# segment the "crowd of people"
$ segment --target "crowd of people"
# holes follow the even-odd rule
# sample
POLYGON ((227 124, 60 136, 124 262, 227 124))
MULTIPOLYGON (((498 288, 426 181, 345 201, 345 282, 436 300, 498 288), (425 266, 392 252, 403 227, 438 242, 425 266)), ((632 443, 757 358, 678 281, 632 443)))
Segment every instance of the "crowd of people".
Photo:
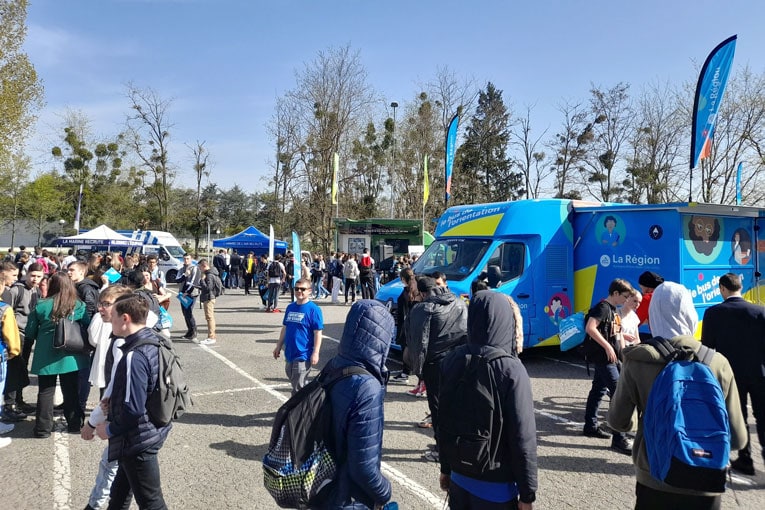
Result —
MULTIPOLYGON (((436 443, 422 457, 440 464, 440 483, 453 509, 532 508, 539 485, 534 404, 529 377, 519 357, 523 344, 523 324, 519 307, 510 296, 493 291, 491 278, 475 282, 469 305, 452 293, 442 274, 415 275, 405 259, 399 271, 404 288, 398 300, 397 326, 383 305, 373 300, 376 284, 375 262, 366 249, 362 254, 338 253, 297 262, 293 252, 270 259, 221 250, 210 262, 187 255, 176 279, 186 328, 184 338, 206 345, 215 344, 215 299, 227 289, 243 288, 247 295, 257 289, 266 312, 279 312, 279 297, 290 292, 272 357, 282 359, 294 395, 307 384, 319 362, 324 324, 323 312, 315 301, 331 296, 338 304, 341 291, 351 306, 336 356, 326 363, 324 370, 360 365, 366 373, 350 375, 331 389, 338 473, 328 508, 381 508, 392 498, 391 485, 380 470, 384 426, 383 403, 387 382, 408 383, 412 375, 418 380, 410 395, 427 397, 429 415, 418 425, 432 429, 436 443), (391 375, 385 365, 394 332, 403 351, 403 371, 391 375), (208 338, 199 342, 193 308, 198 297, 204 308, 208 338), (465 432, 478 429, 479 440, 465 432)), ((4 398, 0 431, 3 435, 28 414, 35 413, 34 438, 48 438, 54 428, 54 389, 59 383, 63 394, 63 419, 67 430, 89 440, 96 436, 109 440, 87 508, 122 508, 134 496, 140 508, 165 508, 156 456, 172 426, 155 426, 146 409, 147 393, 158 383, 158 358, 144 339, 170 337, 165 322, 171 294, 155 258, 94 253, 88 261, 35 252, 8 255, 2 264, 3 369, 0 384, 4 398), (65 317, 82 325, 94 352, 70 353, 52 347, 56 323, 65 317), (38 377, 37 403, 25 403, 22 390, 29 384, 29 371, 38 377), (91 387, 98 387, 102 403, 87 416, 85 406, 91 387)), ((761 447, 765 443, 765 308, 744 301, 740 276, 728 273, 718 279, 724 302, 706 310, 700 342, 693 338, 698 319, 689 290, 650 271, 640 276, 638 292, 629 281, 617 279, 586 315, 583 351, 594 372, 584 411, 584 436, 610 440, 613 451, 632 456, 636 469, 636 508, 720 508, 720 492, 676 487, 652 474, 644 430, 644 413, 652 385, 666 363, 651 339, 666 338, 676 349, 699 354, 702 345, 716 349, 708 364, 723 393, 729 424, 731 449, 739 452, 731 467, 744 474, 755 473, 747 426, 747 401, 750 397, 761 447), (611 395, 606 428, 598 422, 598 407, 605 396, 611 395)), ((0 436, 0 448, 11 441, 0 436)))

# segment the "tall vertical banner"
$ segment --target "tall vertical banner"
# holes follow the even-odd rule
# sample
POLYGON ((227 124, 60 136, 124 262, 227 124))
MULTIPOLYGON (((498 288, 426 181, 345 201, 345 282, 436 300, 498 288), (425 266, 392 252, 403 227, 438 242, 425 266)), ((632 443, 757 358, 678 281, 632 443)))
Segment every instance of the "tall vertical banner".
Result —
POLYGON ((302 259, 300 243, 298 235, 294 230, 292 233, 292 247, 295 259, 293 270, 293 287, 301 277, 301 269, 302 259))
POLYGON ((424 157, 424 161, 423 184, 423 207, 426 205, 429 198, 430 190, 429 185, 428 162, 428 156, 427 153, 424 157))
POLYGON ((445 204, 448 205, 448 201, 451 196, 451 186, 453 165, 456 151, 457 134, 459 121, 459 115, 455 114, 451 121, 447 130, 445 149, 445 204))
POLYGON ((75 231, 75 235, 79 235, 80 221, 81 211, 81 207, 83 195, 83 184, 81 183, 80 185, 76 213, 74 221, 73 227, 75 231))
POLYGON ((742 162, 740 162, 737 168, 736 181, 736 205, 741 205, 741 186, 742 166, 742 162))
POLYGON ((339 154, 335 151, 333 159, 333 167, 332 182, 331 195, 332 205, 337 205, 338 203, 337 197, 339 160, 339 154))
POLYGON ((692 177, 693 171, 702 159, 710 157, 716 119, 726 86, 735 51, 737 36, 733 35, 721 43, 710 53, 701 69, 694 101, 690 158, 691 184, 691 199, 692 197, 692 177))
POLYGON ((275 242, 274 235, 274 230, 272 225, 269 225, 269 249, 268 254, 269 260, 273 261, 274 259, 274 246, 275 242))

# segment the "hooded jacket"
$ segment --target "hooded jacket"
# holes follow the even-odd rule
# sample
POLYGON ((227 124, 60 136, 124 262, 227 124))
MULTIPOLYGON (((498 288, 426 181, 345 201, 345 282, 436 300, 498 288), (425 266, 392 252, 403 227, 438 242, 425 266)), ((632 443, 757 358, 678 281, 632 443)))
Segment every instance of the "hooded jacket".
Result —
MULTIPOLYGON (((636 470, 637 481, 648 487, 665 492, 701 496, 716 496, 720 493, 707 493, 680 489, 667 485, 651 477, 643 431, 643 413, 646 408, 648 397, 656 377, 665 366, 665 362, 656 349, 649 345, 642 344, 626 348, 623 352, 623 365, 616 391, 611 401, 608 416, 608 425, 616 430, 625 432, 637 429, 632 455, 636 470)), ((731 450, 742 449, 747 440, 747 431, 741 410, 737 387, 728 360, 717 352, 712 359, 709 367, 721 386, 725 399, 729 417, 731 436, 731 450)), ((671 338, 671 343, 678 347, 697 352, 701 344, 691 336, 685 335, 671 338)), ((654 310, 652 306, 650 317, 653 331, 654 319, 654 310)), ((665 283, 656 289, 653 300, 657 299, 656 293, 665 283)))
POLYGON ((467 336, 467 308, 462 300, 458 299, 451 291, 443 287, 434 287, 424 301, 413 306, 405 322, 407 340, 408 362, 414 374, 420 375, 425 363, 438 363, 454 348, 465 343, 467 336))
MULTIPOLYGON (((502 407, 502 428, 494 432, 493 443, 499 445, 496 458, 500 464, 499 468, 486 472, 481 480, 495 482, 516 482, 521 502, 531 502, 535 501, 538 479, 536 429, 533 399, 529 377, 525 368, 515 353, 519 342, 517 336, 522 333, 522 324, 516 324, 520 314, 515 313, 517 306, 503 294, 487 290, 476 293, 470 303, 468 323, 468 344, 457 348, 447 355, 441 363, 441 378, 442 388, 455 383, 461 377, 465 367, 465 359, 469 349, 485 355, 490 346, 505 351, 512 356, 495 359, 491 363, 502 407)), ((442 457, 441 472, 447 474, 460 471, 458 466, 452 466, 442 457)))
POLYGON ((380 472, 384 418, 383 403, 388 372, 385 365, 394 329, 393 318, 385 306, 375 300, 360 300, 353 305, 347 317, 337 355, 327 363, 325 370, 341 369, 350 366, 359 366, 368 371, 370 375, 352 375, 340 380, 332 386, 330 394, 335 434, 336 453, 339 460, 337 483, 327 508, 348 508, 363 509, 387 502, 391 496, 390 482, 380 472))

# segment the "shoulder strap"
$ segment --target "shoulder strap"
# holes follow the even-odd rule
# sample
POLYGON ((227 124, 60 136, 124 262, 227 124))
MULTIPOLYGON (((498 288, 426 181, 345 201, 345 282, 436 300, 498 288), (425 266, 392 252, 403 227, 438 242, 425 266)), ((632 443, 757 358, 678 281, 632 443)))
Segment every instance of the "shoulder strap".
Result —
POLYGON ((713 358, 716 351, 702 344, 696 354, 698 360, 705 365, 709 366, 713 358))
POLYGON ((668 363, 676 359, 678 355, 678 351, 670 341, 662 337, 652 337, 652 338, 645 340, 644 343, 653 347, 657 350, 664 361, 668 363))
POLYGON ((335 383, 341 379, 354 375, 371 375, 368 371, 361 367, 355 365, 351 365, 340 369, 329 371, 323 371, 319 376, 319 381, 325 389, 329 389, 335 383))
POLYGON ((128 351, 132 351, 141 346, 146 345, 154 345, 160 348, 161 344, 158 339, 142 338, 137 341, 131 345, 128 351))

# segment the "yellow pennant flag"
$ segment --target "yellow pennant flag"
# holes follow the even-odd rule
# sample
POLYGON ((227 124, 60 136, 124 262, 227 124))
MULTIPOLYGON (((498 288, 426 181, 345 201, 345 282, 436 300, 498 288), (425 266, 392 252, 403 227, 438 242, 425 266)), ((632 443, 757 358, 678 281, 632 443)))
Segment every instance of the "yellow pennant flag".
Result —
POLYGON ((425 206, 428 200, 430 192, 429 187, 428 164, 428 155, 425 155, 424 160, 424 170, 423 193, 423 206, 425 206))
POLYGON ((338 175, 339 161, 339 157, 338 153, 334 153, 333 168, 332 182, 332 186, 331 195, 332 205, 338 205, 337 197, 338 175))

